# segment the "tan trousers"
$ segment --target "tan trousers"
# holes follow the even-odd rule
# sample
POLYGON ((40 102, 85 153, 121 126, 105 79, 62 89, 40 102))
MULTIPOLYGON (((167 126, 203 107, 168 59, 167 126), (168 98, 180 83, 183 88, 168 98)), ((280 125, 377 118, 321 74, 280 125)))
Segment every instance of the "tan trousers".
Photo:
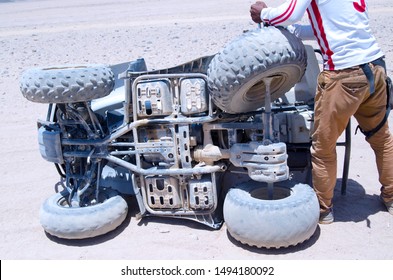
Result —
MULTIPOLYGON (((360 67, 335 71, 322 71, 318 78, 318 87, 315 102, 314 130, 312 136, 312 146, 311 151, 313 172, 313 185, 320 203, 321 212, 326 212, 333 206, 332 201, 337 174, 336 142, 346 127, 351 117, 354 116, 363 130, 368 131, 376 127, 384 117, 386 110, 386 75, 384 69, 379 66, 370 66, 375 76, 375 92, 370 96, 367 79, 360 67)), ((366 140, 374 151, 379 175, 379 181, 382 186, 381 191, 384 201, 393 201, 393 137, 389 131, 388 122, 375 134, 366 140)))

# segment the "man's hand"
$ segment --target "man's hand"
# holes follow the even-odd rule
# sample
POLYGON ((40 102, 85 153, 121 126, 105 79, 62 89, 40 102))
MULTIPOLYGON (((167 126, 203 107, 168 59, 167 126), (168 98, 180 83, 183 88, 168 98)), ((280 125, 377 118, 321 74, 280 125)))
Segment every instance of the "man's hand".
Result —
POLYGON ((265 8, 267 8, 267 6, 264 2, 260 1, 257 1, 255 4, 251 5, 250 12, 252 20, 257 23, 261 23, 262 22, 261 17, 261 11, 265 8))

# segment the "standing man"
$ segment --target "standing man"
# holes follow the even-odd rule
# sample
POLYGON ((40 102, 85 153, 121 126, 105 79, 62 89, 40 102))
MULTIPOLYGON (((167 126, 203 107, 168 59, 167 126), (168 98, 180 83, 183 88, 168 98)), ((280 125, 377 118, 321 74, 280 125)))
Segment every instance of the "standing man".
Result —
MULTIPOLYGON (((314 36, 317 40, 323 55, 324 63, 324 69, 318 77, 318 86, 315 99, 314 129, 312 135, 312 145, 311 149, 313 173, 313 185, 320 203, 320 216, 319 223, 328 224, 334 221, 332 200, 336 183, 337 171, 336 142, 353 115, 358 122, 360 130, 365 134, 366 140, 374 151, 381 185, 381 198, 389 213, 393 215, 393 138, 389 130, 387 120, 387 98, 386 69, 383 54, 370 30, 367 4, 366 0, 287 0, 285 3, 275 8, 268 7, 264 2, 259 1, 252 5, 250 11, 253 22, 277 26, 289 26, 300 20, 306 11, 309 18, 314 36)), ((295 34, 299 33, 299 28, 295 28, 295 34)))

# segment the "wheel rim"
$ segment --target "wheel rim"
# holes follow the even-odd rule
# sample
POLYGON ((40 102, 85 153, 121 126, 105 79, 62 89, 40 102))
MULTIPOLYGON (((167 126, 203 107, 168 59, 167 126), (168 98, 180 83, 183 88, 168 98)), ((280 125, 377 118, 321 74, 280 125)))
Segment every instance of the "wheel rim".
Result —
POLYGON ((59 207, 66 208, 71 208, 68 202, 67 203, 67 199, 63 196, 62 197, 58 199, 57 204, 59 207))
MULTIPOLYGON (((257 82, 243 95, 243 101, 245 102, 258 103, 262 103, 265 98, 266 91, 266 87, 264 82, 261 80, 257 82)), ((287 79, 288 81, 288 76, 284 73, 278 73, 276 74, 271 76, 263 77, 264 78, 273 78, 272 82, 270 86, 270 92, 273 93, 280 89, 285 82, 287 79)))
POLYGON ((95 195, 96 194, 91 194, 86 197, 81 197, 82 206, 70 205, 68 202, 68 194, 64 195, 63 195, 58 199, 57 204, 60 207, 64 208, 75 209, 83 207, 92 207, 96 205, 100 204, 111 198, 111 194, 106 192, 107 191, 100 191, 99 194, 98 201, 96 200, 95 195))
POLYGON ((292 192, 293 191, 291 189, 277 186, 274 187, 273 188, 273 198, 269 199, 269 193, 268 188, 264 187, 260 188, 258 188, 250 192, 251 197, 261 200, 278 200, 284 199, 290 196, 292 192))

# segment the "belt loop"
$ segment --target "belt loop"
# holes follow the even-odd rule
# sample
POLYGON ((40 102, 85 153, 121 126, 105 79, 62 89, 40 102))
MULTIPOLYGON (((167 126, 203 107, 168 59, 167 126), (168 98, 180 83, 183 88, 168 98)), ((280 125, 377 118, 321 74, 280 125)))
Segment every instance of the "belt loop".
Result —
POLYGON ((364 73, 368 81, 369 85, 370 94, 373 94, 375 91, 375 85, 374 76, 372 71, 368 63, 360 65, 360 66, 364 73))

